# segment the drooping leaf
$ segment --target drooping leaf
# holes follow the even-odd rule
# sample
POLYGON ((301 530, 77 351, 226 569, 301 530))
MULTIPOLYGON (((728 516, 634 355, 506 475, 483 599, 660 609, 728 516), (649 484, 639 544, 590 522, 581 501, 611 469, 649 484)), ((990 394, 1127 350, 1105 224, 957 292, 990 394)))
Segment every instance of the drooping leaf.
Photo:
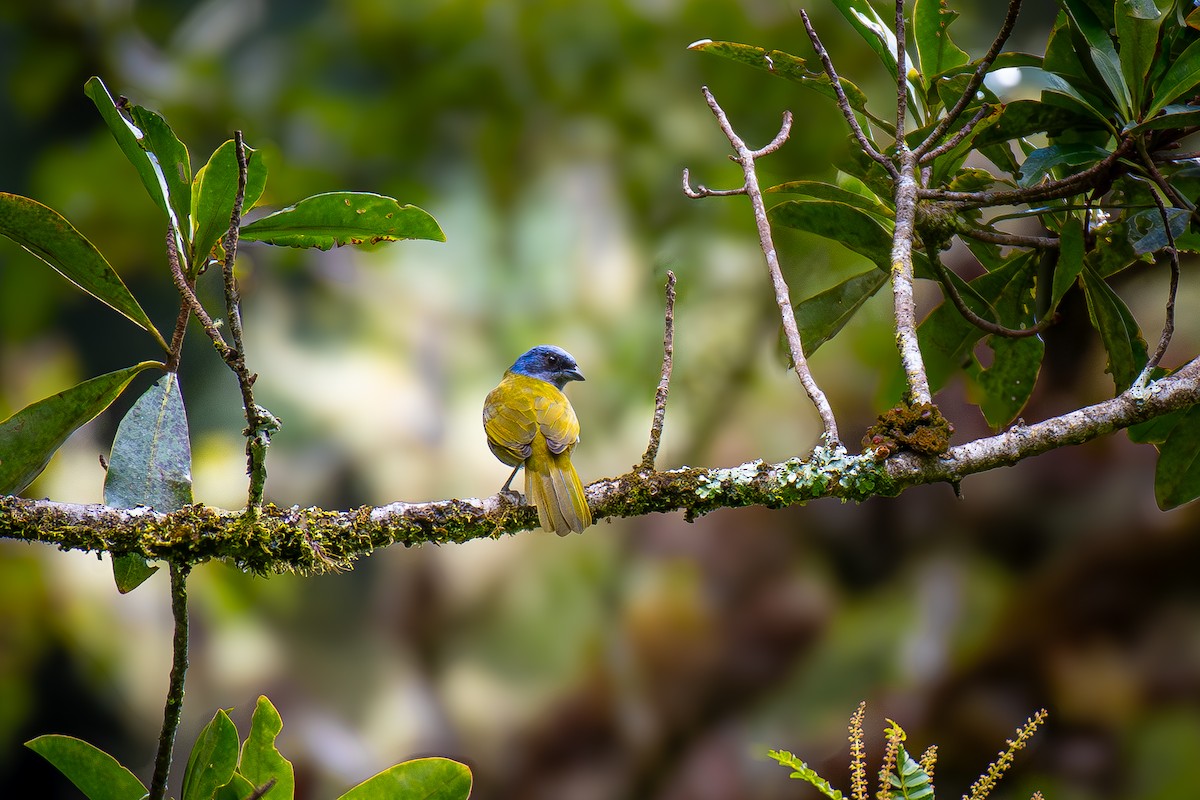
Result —
MULTIPOLYGON (((145 506, 167 514, 192 503, 190 443, 186 415, 176 373, 167 373, 148 389, 131 407, 119 424, 112 448, 104 485, 104 501, 107 506, 130 509, 145 506)), ((113 557, 114 578, 119 592, 126 593, 140 585, 157 570, 137 554, 122 554, 113 557)))
POLYGON ((1183 412, 1162 443, 1158 445, 1159 455, 1155 475, 1155 495, 1160 509, 1168 510, 1200 498, 1200 406, 1193 406, 1183 412))
POLYGON ((1200 108, 1181 104, 1173 104, 1165 107, 1159 115, 1130 127, 1127 133, 1136 134, 1149 130, 1180 129, 1194 127, 1200 125, 1200 108))
MULTIPOLYGON (((148 794, 146 788, 131 772, 110 755, 88 743, 73 737, 52 734, 41 736, 26 742, 26 746, 46 759, 66 777, 90 800, 140 800, 148 794)), ((44 791, 39 793, 40 797, 52 794, 47 786, 44 791)))
POLYGON ((1107 371, 1112 375, 1117 392, 1123 391, 1130 386, 1148 360, 1147 348, 1136 321, 1125 302, 1089 267, 1085 266, 1081 275, 1091 321, 1100 335, 1108 357, 1107 371))
MULTIPOLYGON (((776 75, 813 90, 830 99, 836 99, 836 93, 830 80, 821 68, 809 70, 806 59, 778 50, 767 50, 757 46, 732 42, 703 39, 689 45, 687 49, 717 56, 776 75)), ((894 126, 876 118, 867 111, 867 95, 853 83, 839 76, 843 90, 852 109, 866 115, 877 125, 882 127, 890 133, 894 133, 894 126)))
POLYGON ((795 194, 845 204, 865 211, 882 220, 894 221, 894 211, 887 205, 874 195, 868 195, 865 188, 860 192, 852 191, 843 187, 819 181, 805 180, 795 180, 766 188, 765 193, 795 194))
POLYGON ((395 199, 371 193, 351 192, 332 192, 308 197, 294 205, 242 226, 240 236, 242 240, 294 247, 313 247, 323 250, 349 244, 354 245, 411 239, 445 241, 445 236, 432 216, 416 206, 399 204, 395 199))
POLYGON ((167 373, 148 389, 131 407, 118 426, 112 449, 104 487, 105 505, 120 508, 149 507, 163 513, 170 513, 192 503, 191 454, 186 413, 176 373, 167 373))
POLYGON ((892 236, 877 220, 859 208, 839 202, 815 199, 804 201, 785 201, 774 206, 768 210, 768 218, 771 223, 815 234, 839 243, 870 260, 886 274, 890 271, 892 236))
POLYGON ((1045 349, 1043 340, 1037 336, 1014 338, 993 335, 988 337, 988 345, 993 353, 993 363, 978 374, 977 382, 984 395, 979 405, 989 425, 995 428, 1002 428, 1016 418, 1030 398, 1039 373, 1045 349))
POLYGON ((970 60, 969 55, 955 44, 950 38, 948 28, 959 15, 947 7, 945 0, 916 0, 913 7, 914 36, 919 56, 922 74, 929 80, 933 75, 966 63, 970 60))
MULTIPOLYGON (((951 301, 946 300, 931 312, 917 328, 931 388, 940 389, 953 374, 970 360, 972 348, 986 333, 964 318, 951 301)), ((969 282, 969 291, 959 290, 966 305, 976 314, 990 321, 1016 328, 1020 321, 1004 318, 1000 312, 1007 297, 1026 295, 1034 278, 1036 263, 1033 252, 1011 255, 1002 265, 969 282)))
POLYGON ((255 786, 262 786, 273 778, 276 782, 270 796, 278 798, 291 798, 294 794, 295 783, 293 766, 276 748, 276 738, 284 726, 279 714, 266 696, 259 696, 252 718, 251 729, 242 747, 238 773, 255 786))
POLYGON ((21 491, 40 474, 53 454, 74 431, 91 420, 111 404, 137 374, 146 369, 164 366, 156 362, 143 362, 134 366, 96 377, 25 407, 0 424, 0 494, 15 494, 21 491))
POLYGON ((1048 314, 1054 313, 1065 294, 1075 283, 1084 264, 1084 240, 1081 220, 1072 217, 1065 222, 1060 233, 1059 254, 1052 281, 1052 294, 1048 314))
POLYGON ((167 187, 162 169, 147 156, 147 151, 142 143, 145 133, 121 112, 127 105, 124 101, 119 109, 101 78, 93 76, 85 84, 85 94, 92 100, 119 147, 135 169, 147 192, 164 214, 168 213, 167 187))
POLYGON ((165 350, 169 348, 140 305, 102 254, 62 216, 52 209, 32 199, 13 194, 0 192, 0 234, 11 239, 82 289, 152 334, 165 350))
POLYGON ((446 758, 422 758, 401 763, 379 773, 356 786, 341 796, 338 800, 394 800, 398 798, 420 798, 424 800, 465 800, 469 797, 472 785, 472 774, 466 765, 446 758))
POLYGON ((156 163, 165 183, 165 189, 169 204, 169 214, 172 224, 182 237, 185 247, 190 246, 191 236, 191 167, 188 151, 160 114, 142 107, 134 105, 129 107, 129 112, 135 126, 143 132, 141 143, 152 164, 156 163))
POLYGON ((1151 119, 1160 111, 1200 83, 1200 39, 1190 44, 1171 65, 1159 83, 1155 86, 1152 101, 1143 118, 1151 119))
POLYGON ((878 291, 887 281, 887 274, 877 269, 873 269, 854 276, 795 305, 796 319, 806 355, 811 355, 823 344, 834 337, 866 301, 878 291))
POLYGON ((184 773, 181 800, 210 800, 217 789, 228 783, 234 774, 238 756, 238 739, 236 727, 222 708, 217 711, 212 720, 201 731, 192 749, 184 773))
POLYGON ((1109 33, 1109 27, 1103 24, 1093 11, 1086 0, 1061 0, 1075 28, 1081 33, 1087 44, 1091 61, 1124 119, 1132 119, 1132 101, 1129 88, 1124 79, 1120 59, 1109 33))
POLYGON ((1129 88, 1135 115, 1142 107, 1146 88, 1145 83, 1155 58, 1161 25, 1174 3, 1164 2, 1161 11, 1155 0, 1116 0, 1115 27, 1118 41, 1120 45, 1119 58, 1124 81, 1129 88))
MULTIPOLYGON (((196 268, 202 267, 212 255, 214 248, 228 229, 238 186, 238 168, 235 140, 227 140, 213 154, 206 165, 196 173, 192 186, 193 251, 194 257, 192 262, 196 268)), ((248 211, 261 196, 266 183, 267 171, 262 155, 250 147, 246 147, 247 167, 247 179, 242 211, 248 211)))

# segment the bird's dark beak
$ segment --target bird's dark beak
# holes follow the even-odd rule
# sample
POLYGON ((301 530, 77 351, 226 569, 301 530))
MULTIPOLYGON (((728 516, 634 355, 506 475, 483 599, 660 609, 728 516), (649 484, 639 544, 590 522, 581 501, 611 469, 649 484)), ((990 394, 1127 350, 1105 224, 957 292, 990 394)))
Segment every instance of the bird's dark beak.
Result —
POLYGON ((561 374, 568 380, 581 381, 585 381, 585 377, 576 367, 575 369, 567 370, 561 374))

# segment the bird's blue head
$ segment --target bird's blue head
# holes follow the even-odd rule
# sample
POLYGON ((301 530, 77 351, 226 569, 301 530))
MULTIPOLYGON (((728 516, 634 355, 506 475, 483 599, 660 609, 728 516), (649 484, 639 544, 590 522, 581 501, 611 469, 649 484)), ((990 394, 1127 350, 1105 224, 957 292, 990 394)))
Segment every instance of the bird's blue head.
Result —
POLYGON ((536 378, 551 383, 561 390, 568 381, 581 381, 585 380, 573 357, 563 349, 552 345, 540 345, 530 349, 519 357, 510 368, 510 372, 536 378))

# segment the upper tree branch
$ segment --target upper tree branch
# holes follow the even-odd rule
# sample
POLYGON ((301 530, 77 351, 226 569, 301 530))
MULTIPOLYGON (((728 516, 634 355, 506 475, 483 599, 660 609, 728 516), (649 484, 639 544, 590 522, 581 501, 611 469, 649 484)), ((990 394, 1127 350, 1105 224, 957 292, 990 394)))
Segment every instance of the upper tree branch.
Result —
MULTIPOLYGON (((498 495, 483 499, 450 500, 418 504, 400 503, 345 512, 266 506, 256 518, 196 505, 165 515, 144 509, 126 510, 0 497, 0 538, 50 543, 63 549, 138 554, 146 558, 193 564, 220 558, 252 572, 319 572, 346 568, 357 558, 387 545, 459 542, 536 528, 536 509, 498 495)), ((1145 388, 1128 390, 1112 399, 1028 426, 1021 424, 1001 434, 952 447, 943 456, 919 456, 902 451, 879 463, 867 456, 831 458, 829 449, 819 448, 807 462, 797 459, 771 465, 759 461, 727 469, 685 469, 645 474, 634 472, 588 485, 588 501, 596 520, 684 510, 691 516, 719 509, 755 505, 782 506, 824 497, 859 499, 872 495, 894 494, 911 485, 953 481, 1068 445, 1079 444, 1139 422, 1200 402, 1200 362, 1199 358, 1145 388)))
MULTIPOLYGON (((703 94, 720 127, 735 151, 733 158, 742 168, 744 179, 742 190, 751 200, 762 251, 766 261, 794 369, 808 396, 818 411, 824 426, 824 436, 827 443, 832 444, 839 442, 837 423, 829 401, 814 379, 808 365, 790 297, 790 292, 780 266, 757 176, 755 160, 778 150, 788 137, 792 122, 791 112, 785 112, 780 131, 768 145, 756 150, 750 148, 733 128, 726 114, 707 87, 703 87, 703 94)), ((705 196, 688 187, 685 173, 684 190, 691 197, 705 196)))

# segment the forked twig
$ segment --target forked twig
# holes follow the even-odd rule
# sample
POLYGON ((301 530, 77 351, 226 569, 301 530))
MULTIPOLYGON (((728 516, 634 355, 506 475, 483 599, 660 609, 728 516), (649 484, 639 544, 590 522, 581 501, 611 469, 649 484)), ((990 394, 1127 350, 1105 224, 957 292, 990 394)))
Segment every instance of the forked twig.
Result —
MULTIPOLYGON (((823 422, 826 442, 831 445, 840 442, 834 414, 827 398, 814 379, 806 359, 788 287, 780 266, 755 168, 756 159, 776 151, 786 140, 790 132, 792 120, 790 112, 785 112, 780 131, 769 144, 756 150, 750 148, 734 130, 727 116, 706 85, 702 90, 706 101, 735 152, 733 159, 743 170, 744 184, 739 190, 725 192, 729 194, 745 194, 750 198, 760 240, 760 247, 765 257, 794 369, 805 391, 816 408, 823 422)), ((713 190, 706 190, 708 194, 690 189, 685 171, 684 190, 689 197, 711 196, 713 190)))

